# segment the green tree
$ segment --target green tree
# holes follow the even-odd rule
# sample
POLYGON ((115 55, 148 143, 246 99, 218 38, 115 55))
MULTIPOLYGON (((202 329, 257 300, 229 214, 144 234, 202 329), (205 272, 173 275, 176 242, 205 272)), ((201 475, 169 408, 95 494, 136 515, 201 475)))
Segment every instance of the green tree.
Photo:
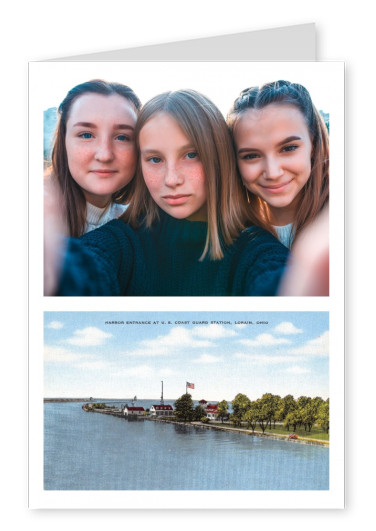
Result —
POLYGON ((327 433, 329 432, 329 399, 326 399, 328 400, 324 402, 319 406, 317 414, 317 422, 320 427, 327 433))
POLYGON ((206 412, 204 408, 201 405, 197 405, 194 410, 193 418, 195 421, 199 421, 204 417, 206 417, 206 412))
POLYGON ((266 393, 261 397, 263 411, 267 418, 270 428, 272 428, 272 421, 275 428, 275 424, 278 414, 279 410, 281 409, 282 401, 281 397, 277 395, 274 395, 270 393, 266 393))
POLYGON ((181 396, 181 397, 177 399, 174 405, 175 409, 175 415, 178 421, 186 421, 191 422, 194 416, 193 401, 191 395, 187 393, 181 396))
POLYGON ((282 408, 281 419, 279 420, 284 420, 288 414, 290 412, 296 409, 297 405, 293 395, 286 395, 282 400, 282 408))
POLYGON ((228 404, 226 400, 222 400, 222 401, 218 403, 217 412, 217 418, 220 418, 222 423, 227 416, 228 418, 228 404))
POLYGON ((255 431, 259 417, 259 403, 256 402, 258 401, 253 401, 245 413, 243 418, 247 423, 248 428, 251 427, 253 432, 255 431))
POLYGON ((240 426, 244 415, 249 407, 251 403, 248 397, 244 394, 238 393, 232 402, 233 413, 231 416, 231 420, 235 426, 240 426))

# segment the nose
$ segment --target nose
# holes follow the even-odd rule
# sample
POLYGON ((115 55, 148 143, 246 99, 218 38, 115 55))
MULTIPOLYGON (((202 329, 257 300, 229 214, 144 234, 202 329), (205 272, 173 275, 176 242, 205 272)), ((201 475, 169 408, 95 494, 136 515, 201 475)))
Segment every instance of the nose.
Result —
POLYGON ((265 162, 264 171, 267 179, 276 179, 282 176, 283 174, 283 169, 279 160, 278 157, 271 156, 266 158, 265 162))
POLYGON ((100 162, 107 162, 113 160, 114 156, 113 150, 112 143, 110 138, 105 137, 100 139, 99 139, 96 152, 95 155, 95 159, 100 162))
POLYGON ((165 177, 165 185, 169 187, 174 188, 179 185, 183 183, 184 180, 181 172, 174 161, 169 163, 168 162, 166 166, 165 177))

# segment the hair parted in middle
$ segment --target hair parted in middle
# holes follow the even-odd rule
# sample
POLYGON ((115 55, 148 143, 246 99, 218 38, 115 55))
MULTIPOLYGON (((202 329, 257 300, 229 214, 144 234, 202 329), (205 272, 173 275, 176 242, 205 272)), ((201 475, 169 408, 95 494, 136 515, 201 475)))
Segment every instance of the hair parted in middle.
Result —
MULTIPOLYGON (((237 172, 234 151, 230 134, 222 113, 207 97, 191 89, 163 93, 149 100, 141 109, 135 129, 136 150, 140 151, 139 138, 141 129, 151 118, 160 113, 166 113, 172 117, 192 143, 197 152, 204 169, 207 197, 207 220, 208 224, 206 242, 201 259, 208 255, 214 260, 223 258, 223 245, 230 245, 249 222, 250 214, 242 190, 242 185, 237 172)), ((159 219, 159 208, 151 197, 143 178, 140 157, 139 157, 135 180, 135 191, 130 205, 121 217, 125 221, 136 227, 143 223, 149 227, 159 219)))
MULTIPOLYGON (((301 112, 307 126, 312 144, 311 165, 311 174, 301 193, 301 200, 295 215, 294 224, 295 236, 317 216, 329 202, 329 138, 328 131, 323 119, 313 103, 309 92, 303 85, 284 80, 278 80, 259 86, 254 86, 243 90, 235 101, 227 116, 227 123, 233 137, 239 118, 250 109, 260 110, 271 104, 280 105, 293 105, 301 112)), ((269 209, 267 203, 244 188, 244 192, 248 199, 250 208, 257 217, 256 223, 276 235, 271 223, 269 209)))

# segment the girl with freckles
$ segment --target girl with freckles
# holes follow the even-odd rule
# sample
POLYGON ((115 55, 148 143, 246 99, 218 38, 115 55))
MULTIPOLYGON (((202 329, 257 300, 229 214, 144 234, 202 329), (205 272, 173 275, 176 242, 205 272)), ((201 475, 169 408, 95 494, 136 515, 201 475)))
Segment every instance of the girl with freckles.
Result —
POLYGON ((78 239, 69 238, 63 270, 55 293, 62 295, 140 295, 164 296, 276 295, 289 251, 268 232, 254 225, 237 175, 235 159, 230 135, 222 114, 208 98, 192 90, 181 90, 156 96, 141 108, 135 129, 135 140, 139 155, 134 192, 130 205, 121 217, 78 239))
MULTIPOLYGON (((141 104, 135 93, 126 85, 96 79, 79 84, 70 90, 58 108, 59 117, 52 154, 52 166, 51 171, 52 183, 60 189, 64 215, 69 235, 77 237, 98 227, 119 216, 123 213, 130 198, 132 189, 131 182, 135 174, 137 155, 134 140, 134 129, 141 104)), ((52 185, 47 180, 47 187, 52 185)))
POLYGON ((291 247, 293 240, 324 211, 329 199, 329 157, 328 134, 324 121, 313 104, 309 92, 301 85, 283 80, 245 89, 235 101, 227 117, 227 121, 233 137, 238 167, 244 186, 244 193, 258 224, 278 237, 286 246, 291 247))

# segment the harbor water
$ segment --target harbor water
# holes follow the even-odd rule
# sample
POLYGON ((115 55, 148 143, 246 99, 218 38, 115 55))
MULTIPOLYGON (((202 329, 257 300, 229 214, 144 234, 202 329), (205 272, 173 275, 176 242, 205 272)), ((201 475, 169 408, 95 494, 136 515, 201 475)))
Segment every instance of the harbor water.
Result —
MULTIPOLYGON (((82 402, 53 402, 44 404, 44 490, 325 490, 329 488, 329 449, 325 447, 293 443, 244 434, 206 429, 199 429, 189 426, 144 420, 128 421, 122 418, 96 413, 88 413, 82 410, 82 402)), ((150 407, 154 402, 138 400, 136 406, 150 407)))

